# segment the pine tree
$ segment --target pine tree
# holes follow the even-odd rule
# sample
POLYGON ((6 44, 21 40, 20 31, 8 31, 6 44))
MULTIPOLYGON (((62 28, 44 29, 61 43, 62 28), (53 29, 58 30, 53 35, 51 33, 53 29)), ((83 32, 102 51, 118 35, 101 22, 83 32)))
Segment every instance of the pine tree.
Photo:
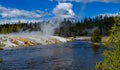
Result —
POLYGON ((98 29, 95 29, 91 37, 91 41, 94 42, 101 42, 101 37, 100 33, 98 29))

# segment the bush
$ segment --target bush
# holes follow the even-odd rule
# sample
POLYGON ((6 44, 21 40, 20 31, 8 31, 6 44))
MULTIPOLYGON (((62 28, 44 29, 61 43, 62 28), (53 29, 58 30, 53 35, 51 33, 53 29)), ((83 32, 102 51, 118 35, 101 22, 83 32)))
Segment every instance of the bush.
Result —
POLYGON ((100 33, 98 29, 95 29, 91 37, 91 41, 94 42, 101 42, 101 37, 100 33))

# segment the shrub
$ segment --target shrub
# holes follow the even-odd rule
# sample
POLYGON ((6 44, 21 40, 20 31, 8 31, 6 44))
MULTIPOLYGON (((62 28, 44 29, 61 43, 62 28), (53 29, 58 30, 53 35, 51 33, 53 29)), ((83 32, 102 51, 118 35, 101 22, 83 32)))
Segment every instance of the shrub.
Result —
POLYGON ((91 37, 91 41, 94 42, 101 42, 101 37, 100 33, 98 29, 95 29, 91 37))

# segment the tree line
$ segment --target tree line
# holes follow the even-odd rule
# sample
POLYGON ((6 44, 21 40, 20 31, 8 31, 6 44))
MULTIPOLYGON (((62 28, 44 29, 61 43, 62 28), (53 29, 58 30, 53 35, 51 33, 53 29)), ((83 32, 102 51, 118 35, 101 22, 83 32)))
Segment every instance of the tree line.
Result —
POLYGON ((17 23, 11 24, 1 24, 0 27, 0 34, 13 33, 15 33, 27 31, 29 32, 34 31, 40 31, 40 23, 35 23, 37 22, 34 23, 30 22, 32 23, 26 22, 28 23, 23 23, 19 21, 17 23))
MULTIPOLYGON (((86 36, 91 35, 91 33, 94 28, 98 28, 100 32, 101 35, 108 35, 110 34, 109 31, 113 25, 115 21, 114 22, 114 17, 102 16, 98 16, 94 18, 89 18, 91 17, 87 18, 87 17, 79 21, 74 21, 73 23, 73 21, 69 19, 65 19, 60 23, 60 27, 55 29, 55 35, 66 37, 77 36, 86 36)), ((26 31, 30 32, 33 31, 41 31, 41 25, 43 22, 32 22, 28 23, 30 22, 23 23, 19 21, 17 23, 11 24, 1 24, 0 27, 0 34, 7 33, 11 33, 15 32, 14 33, 26 31)), ((44 22, 49 23, 49 21, 44 21, 44 22)))
POLYGON ((110 30, 114 23, 115 23, 114 18, 115 17, 110 17, 106 16, 102 17, 104 16, 98 16, 94 18, 86 18, 80 21, 75 22, 69 21, 71 20, 66 20, 66 19, 61 23, 60 28, 56 29, 56 33, 54 34, 58 34, 60 36, 70 37, 73 36, 91 36, 91 35, 93 31, 93 30, 97 28, 100 32, 101 35, 106 35, 104 36, 108 35, 107 36, 110 34, 110 30))

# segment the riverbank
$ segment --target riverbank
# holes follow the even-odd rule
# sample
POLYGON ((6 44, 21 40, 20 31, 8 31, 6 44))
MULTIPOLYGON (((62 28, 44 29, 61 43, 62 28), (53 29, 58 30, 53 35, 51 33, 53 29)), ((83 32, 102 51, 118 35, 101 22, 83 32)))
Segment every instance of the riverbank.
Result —
MULTIPOLYGON (((91 41, 91 37, 89 36, 80 36, 78 37, 77 37, 73 38, 75 37, 70 37, 70 39, 75 40, 80 40, 87 41, 91 41)), ((108 37, 109 36, 104 36, 103 38, 102 36, 101 42, 105 42, 108 37)))
POLYGON ((38 45, 42 45, 53 44, 57 44, 57 43, 70 41, 71 40, 63 37, 56 36, 52 36, 42 35, 39 33, 20 33, 16 34, 4 34, 0 35, 0 48, 3 49, 9 49, 13 48, 28 47, 38 45))
MULTIPOLYGON (((91 41, 91 37, 90 36, 86 36, 74 37, 70 37, 66 38, 57 36, 50 36, 42 35, 39 33, 18 33, 16 34, 4 34, 0 35, 0 49, 3 49, 1 50, 6 49, 11 49, 15 48, 28 47, 38 45, 42 45, 53 44, 57 44, 62 42, 66 42, 78 40, 83 41, 91 41)), ((105 40, 108 38, 106 37, 102 37, 102 43, 106 41, 105 40)))

